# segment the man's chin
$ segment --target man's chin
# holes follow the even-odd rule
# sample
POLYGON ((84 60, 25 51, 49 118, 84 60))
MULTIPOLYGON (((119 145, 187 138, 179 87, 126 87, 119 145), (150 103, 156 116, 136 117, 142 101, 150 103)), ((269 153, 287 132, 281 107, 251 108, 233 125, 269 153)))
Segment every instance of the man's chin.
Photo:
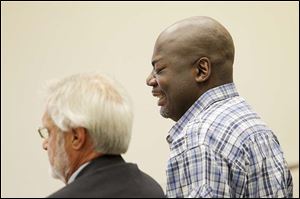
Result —
POLYGON ((49 166, 48 171, 49 174, 52 178, 60 180, 64 182, 65 181, 63 175, 61 173, 51 166, 49 166))
POLYGON ((160 112, 161 116, 165 118, 170 118, 169 113, 169 112, 165 107, 161 107, 160 112))

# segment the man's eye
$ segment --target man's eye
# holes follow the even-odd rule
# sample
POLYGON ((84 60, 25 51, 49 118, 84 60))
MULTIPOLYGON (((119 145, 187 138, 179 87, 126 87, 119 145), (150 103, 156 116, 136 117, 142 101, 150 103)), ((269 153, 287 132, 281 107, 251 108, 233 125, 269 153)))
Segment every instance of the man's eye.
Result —
POLYGON ((158 68, 160 69, 156 69, 154 72, 155 74, 159 74, 163 69, 164 68, 158 68))

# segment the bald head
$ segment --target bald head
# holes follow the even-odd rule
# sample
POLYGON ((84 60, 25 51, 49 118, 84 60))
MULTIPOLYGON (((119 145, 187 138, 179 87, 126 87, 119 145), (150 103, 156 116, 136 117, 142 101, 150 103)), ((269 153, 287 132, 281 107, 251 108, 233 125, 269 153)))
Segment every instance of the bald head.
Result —
POLYGON ((232 80, 232 67, 234 59, 234 45, 231 37, 228 31, 217 21, 209 17, 197 16, 198 17, 193 17, 182 20, 170 26, 161 33, 156 41, 155 50, 157 52, 164 53, 168 53, 168 55, 176 57, 181 60, 183 59, 191 63, 201 57, 206 57, 210 60, 212 73, 220 81, 224 80, 226 82, 232 80))

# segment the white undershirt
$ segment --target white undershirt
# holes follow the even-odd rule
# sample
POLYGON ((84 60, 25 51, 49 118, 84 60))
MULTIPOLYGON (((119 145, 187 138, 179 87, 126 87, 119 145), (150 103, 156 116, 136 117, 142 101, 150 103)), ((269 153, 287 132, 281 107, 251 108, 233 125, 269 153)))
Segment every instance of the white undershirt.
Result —
POLYGON ((69 184, 74 181, 77 176, 81 170, 87 166, 90 162, 85 162, 87 163, 82 164, 71 176, 68 181, 67 184, 69 184))

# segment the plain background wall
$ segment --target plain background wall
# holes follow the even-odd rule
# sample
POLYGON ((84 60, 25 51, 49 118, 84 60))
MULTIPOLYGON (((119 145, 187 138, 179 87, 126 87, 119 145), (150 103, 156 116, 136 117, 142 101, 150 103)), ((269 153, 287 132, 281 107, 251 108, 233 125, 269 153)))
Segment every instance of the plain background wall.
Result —
MULTIPOLYGON (((289 164, 297 164, 299 155, 299 48, 299 2, 153 2, 1 2, 1 197, 43 197, 64 186, 60 181, 52 179, 48 173, 48 154, 42 150, 42 141, 37 132, 44 109, 41 92, 45 81, 81 72, 98 72, 107 74, 117 79, 126 89, 133 99, 135 116, 132 139, 129 151, 124 156, 127 161, 137 163, 140 168, 152 176, 164 187, 166 183, 165 169, 169 151, 165 138, 174 122, 160 117, 156 98, 152 97, 151 88, 146 86, 145 79, 152 69, 151 62, 152 51, 156 39, 160 32, 178 20, 192 16, 206 15, 214 18, 223 24, 229 31, 234 39, 236 50, 236 57, 234 65, 234 80, 240 93, 252 106, 277 135, 289 164)), ((297 173, 294 182, 297 187, 299 181, 297 173)))

